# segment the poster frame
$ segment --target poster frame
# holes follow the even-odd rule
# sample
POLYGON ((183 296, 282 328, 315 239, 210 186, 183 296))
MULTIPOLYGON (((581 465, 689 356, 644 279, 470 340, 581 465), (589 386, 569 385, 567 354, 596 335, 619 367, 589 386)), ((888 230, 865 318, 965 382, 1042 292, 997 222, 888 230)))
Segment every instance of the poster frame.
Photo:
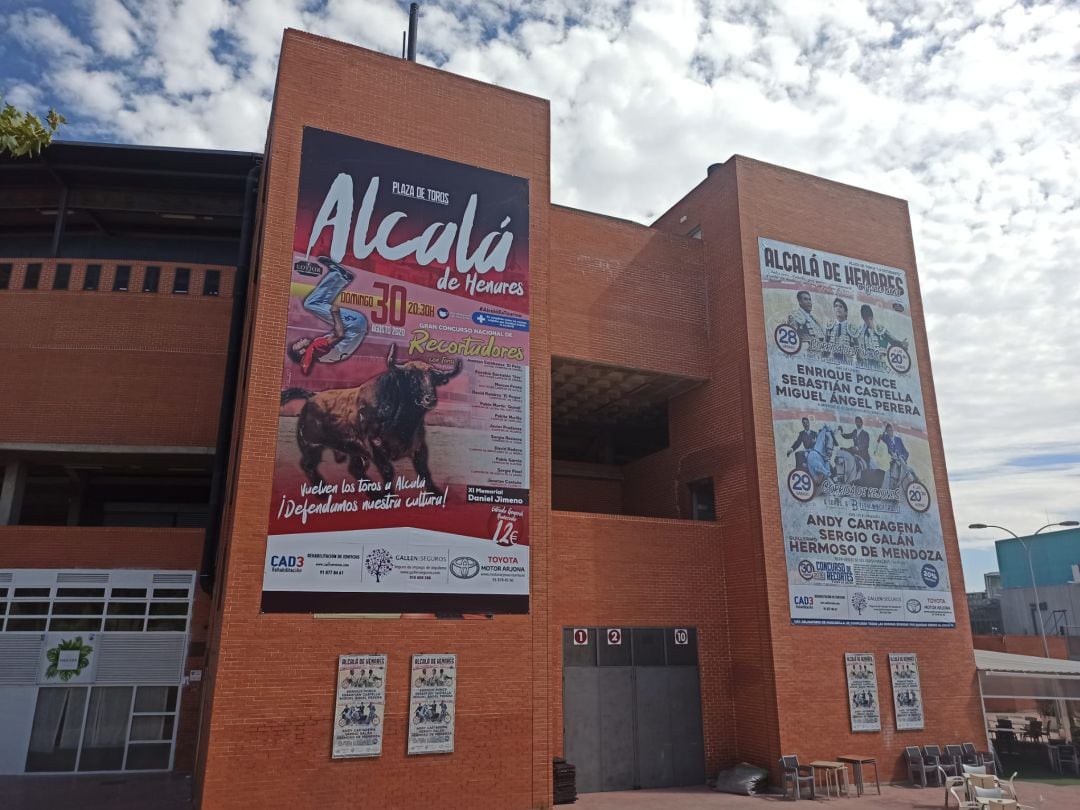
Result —
POLYGON ((889 653, 890 684, 892 689, 895 725, 897 731, 917 731, 925 729, 925 705, 921 688, 921 673, 919 669, 917 653, 889 653), (898 675, 898 664, 910 663, 914 668, 914 674, 909 676, 898 675), (913 692, 914 705, 901 705, 900 700, 901 693, 913 692))
POLYGON ((852 733, 873 733, 881 731, 881 710, 876 671, 876 659, 874 653, 853 653, 849 652, 844 654, 844 662, 850 723, 852 733), (871 706, 858 706, 856 702, 868 699, 868 694, 871 701, 871 706))
POLYGON ((531 382, 532 277, 532 204, 529 178, 305 124, 302 131, 290 254, 280 393, 260 609, 270 613, 528 614, 530 602, 531 382), (416 432, 402 439, 396 418, 416 432), (363 412, 367 431, 350 432, 363 412), (419 429, 411 421, 420 407, 419 429))
POLYGON ((386 724, 386 692, 388 655, 384 653, 370 654, 357 653, 339 655, 335 679, 335 701, 332 730, 331 759, 372 758, 381 756, 386 724), (360 744, 348 745, 344 739, 354 718, 361 716, 365 719, 356 724, 374 729, 374 733, 366 736, 375 738, 365 746, 360 744), (352 684, 352 671, 360 669, 360 684, 352 684), (374 677, 369 681, 362 671, 366 666, 374 677), (378 722, 372 727, 370 718, 373 714, 378 722))
POLYGON ((428 653, 412 655, 409 676, 410 692, 407 725, 407 755, 454 754, 457 721, 456 696, 458 677, 457 653, 428 653), (435 732, 444 728, 449 732, 441 742, 423 742, 423 736, 436 737, 435 732), (429 699, 433 710, 426 711, 429 699), (449 684, 445 680, 445 676, 449 676, 449 684), (427 676, 428 667, 432 673, 427 676))

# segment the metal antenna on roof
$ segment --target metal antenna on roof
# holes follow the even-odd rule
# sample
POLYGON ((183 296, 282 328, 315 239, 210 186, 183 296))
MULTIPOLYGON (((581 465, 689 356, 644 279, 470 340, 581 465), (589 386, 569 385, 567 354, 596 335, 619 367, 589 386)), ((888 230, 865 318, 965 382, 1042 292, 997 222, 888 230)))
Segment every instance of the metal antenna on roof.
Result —
POLYGON ((410 61, 416 62, 417 21, 418 22, 419 3, 414 2, 410 4, 409 22, 407 44, 407 54, 406 58, 410 61))

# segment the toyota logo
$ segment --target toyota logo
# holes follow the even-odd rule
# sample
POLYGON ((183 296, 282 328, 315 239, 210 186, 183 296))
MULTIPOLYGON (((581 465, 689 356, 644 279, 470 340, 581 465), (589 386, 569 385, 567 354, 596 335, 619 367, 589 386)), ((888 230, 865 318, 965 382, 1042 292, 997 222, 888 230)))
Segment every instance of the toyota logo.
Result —
POLYGON ((476 559, 466 556, 461 556, 454 559, 450 562, 450 571, 455 578, 464 579, 469 579, 474 577, 480 572, 480 564, 476 559))

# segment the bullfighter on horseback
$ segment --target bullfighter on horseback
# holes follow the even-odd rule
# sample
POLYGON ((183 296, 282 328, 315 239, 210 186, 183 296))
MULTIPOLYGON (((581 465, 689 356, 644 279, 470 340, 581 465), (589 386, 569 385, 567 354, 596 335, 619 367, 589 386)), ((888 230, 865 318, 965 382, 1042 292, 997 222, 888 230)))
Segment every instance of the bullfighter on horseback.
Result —
POLYGON ((838 425, 838 432, 846 439, 852 440, 853 443, 850 449, 853 453, 863 459, 869 469, 873 467, 869 451, 869 435, 863 426, 863 421, 861 417, 855 416, 855 429, 849 432, 844 431, 842 427, 838 425))

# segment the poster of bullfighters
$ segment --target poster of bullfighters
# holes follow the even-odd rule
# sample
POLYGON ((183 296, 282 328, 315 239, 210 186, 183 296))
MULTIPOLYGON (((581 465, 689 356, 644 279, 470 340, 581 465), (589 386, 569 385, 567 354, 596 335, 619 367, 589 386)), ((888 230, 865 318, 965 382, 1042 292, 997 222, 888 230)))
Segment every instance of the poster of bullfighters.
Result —
POLYGON ((788 573, 790 615, 793 624, 913 627, 955 627, 955 616, 933 465, 936 449, 931 442, 915 341, 918 324, 912 316, 909 273, 903 269, 760 237, 758 241, 777 475, 788 573))
POLYGON ((280 396, 277 445, 261 607, 267 612, 528 613, 529 575, 529 193, 528 180, 307 127, 303 136, 280 396))

